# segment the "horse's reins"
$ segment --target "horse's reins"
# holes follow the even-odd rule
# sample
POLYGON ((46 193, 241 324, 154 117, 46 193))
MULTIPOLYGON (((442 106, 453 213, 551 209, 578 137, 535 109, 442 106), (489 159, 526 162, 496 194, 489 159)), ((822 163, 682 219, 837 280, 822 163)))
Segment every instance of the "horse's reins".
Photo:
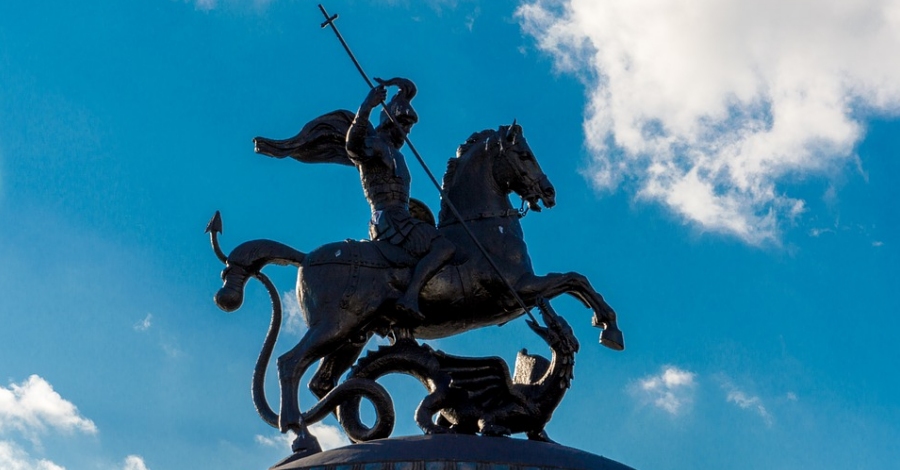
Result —
MULTIPOLYGON (((448 199, 440 184, 423 159, 407 135, 404 136, 405 142, 434 185, 443 200, 464 229, 501 279, 517 303, 533 322, 538 323, 530 310, 503 274, 499 267, 466 223, 454 204, 448 199)), ((329 16, 323 5, 319 3, 318 7, 324 16, 326 21, 321 24, 322 28, 330 26, 362 77, 371 90, 375 88, 336 26, 334 22, 338 17, 338 15, 329 16)), ((383 100, 379 103, 392 123, 399 126, 399 124, 383 100)))

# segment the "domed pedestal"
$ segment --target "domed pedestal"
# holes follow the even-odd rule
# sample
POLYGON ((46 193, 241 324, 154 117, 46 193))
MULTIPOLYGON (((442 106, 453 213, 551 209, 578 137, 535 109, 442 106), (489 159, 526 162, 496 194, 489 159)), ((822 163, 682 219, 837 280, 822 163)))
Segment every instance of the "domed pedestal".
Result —
POLYGON ((506 470, 634 470, 627 466, 603 457, 556 444, 509 438, 460 435, 422 435, 378 440, 334 449, 296 460, 289 458, 274 466, 269 470, 506 470))

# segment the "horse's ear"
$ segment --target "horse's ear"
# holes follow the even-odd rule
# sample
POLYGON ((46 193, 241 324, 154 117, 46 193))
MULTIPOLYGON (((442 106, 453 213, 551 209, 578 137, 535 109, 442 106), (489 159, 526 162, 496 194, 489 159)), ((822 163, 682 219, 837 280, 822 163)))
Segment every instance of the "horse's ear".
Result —
POLYGON ((515 118, 513 122, 509 127, 506 136, 507 141, 515 143, 518 137, 521 133, 521 126, 517 125, 517 121, 515 118))

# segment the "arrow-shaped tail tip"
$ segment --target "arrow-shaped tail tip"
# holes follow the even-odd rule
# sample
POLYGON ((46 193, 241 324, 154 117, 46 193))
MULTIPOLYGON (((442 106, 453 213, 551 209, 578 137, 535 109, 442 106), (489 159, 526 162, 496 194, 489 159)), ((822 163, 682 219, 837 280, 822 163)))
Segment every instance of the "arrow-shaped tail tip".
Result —
POLYGON ((222 233, 223 230, 222 225, 221 215, 219 211, 216 211, 214 215, 209 222, 206 227, 205 232, 208 233, 222 233))

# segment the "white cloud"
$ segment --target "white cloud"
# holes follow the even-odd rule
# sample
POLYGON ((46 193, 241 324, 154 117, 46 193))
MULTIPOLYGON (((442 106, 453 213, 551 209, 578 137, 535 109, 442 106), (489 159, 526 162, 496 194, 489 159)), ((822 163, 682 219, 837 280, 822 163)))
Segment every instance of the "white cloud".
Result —
POLYGON ((0 467, 4 470, 65 470, 65 468, 45 459, 33 459, 23 450, 11 442, 0 440, 0 467))
POLYGON ((852 151, 865 132, 859 116, 900 112, 900 61, 890 59, 900 47, 900 3, 896 0, 667 0, 525 0, 516 12, 524 31, 537 39, 540 48, 553 55, 558 69, 579 75, 589 89, 584 128, 592 160, 586 172, 597 188, 612 190, 625 178, 637 181, 639 197, 659 202, 705 230, 728 233, 754 244, 777 240, 783 224, 804 212, 805 204, 782 185, 791 178, 837 171, 856 161, 852 151))
POLYGON ((217 5, 217 0, 196 0, 196 5, 197 9, 204 11, 208 11, 214 9, 217 5))
POLYGON ((696 374, 671 366, 664 366, 659 374, 645 377, 631 386, 632 392, 640 398, 643 402, 651 404, 673 415, 679 415, 693 400, 696 374))
POLYGON ((183 350, 176 344, 169 341, 163 341, 160 345, 164 353, 171 359, 177 359, 183 356, 184 354, 183 350))
POLYGON ((151 327, 152 323, 152 314, 148 313, 144 319, 136 323, 133 327, 136 331, 147 331, 151 327))
POLYGON ((0 387, 0 432, 10 428, 20 431, 33 440, 37 440, 37 434, 51 428, 67 432, 78 431, 94 435, 98 430, 92 421, 80 415, 75 405, 61 397, 46 380, 36 375, 32 375, 25 381, 20 384, 11 384, 9 388, 0 387))
POLYGON ((472 11, 472 12, 466 15, 466 21, 465 23, 467 30, 472 31, 474 27, 474 24, 481 12, 480 7, 476 6, 472 11))
POLYGON ((225 3, 225 6, 231 6, 239 8, 251 7, 257 10, 263 10, 270 4, 272 0, 226 0, 222 2, 218 0, 186 0, 190 3, 194 3, 197 10, 206 12, 222 7, 221 3, 225 3))
POLYGON ((149 470, 145 463, 142 457, 137 455, 130 455, 126 457, 124 463, 123 470, 149 470))
MULTIPOLYGON (((316 436, 323 450, 328 450, 336 448, 352 444, 347 436, 337 427, 321 423, 315 423, 309 426, 309 431, 316 436)), ((262 445, 279 448, 290 447, 296 436, 292 431, 287 433, 270 436, 255 435, 255 440, 262 445)))
MULTIPOLYGON (((767 425, 772 425, 772 417, 767 410, 758 396, 749 395, 745 392, 739 389, 732 384, 726 382, 723 386, 727 393, 726 401, 732 403, 743 409, 748 409, 754 411, 761 416, 767 425)), ((790 400, 792 393, 787 396, 790 400)), ((793 399, 796 400, 796 395, 793 399)))
POLYGON ((309 427, 309 431, 317 437, 321 446, 325 450, 346 446, 351 444, 351 443, 347 436, 337 427, 321 423, 315 423, 309 427))
POLYGON ((286 331, 299 335, 302 335, 306 330, 306 325, 301 308, 296 295, 295 291, 287 291, 282 294, 282 301, 284 320, 284 327, 286 331))
POLYGON ((256 443, 269 447, 281 448, 286 446, 289 447, 295 437, 293 433, 289 432, 284 434, 279 434, 272 436, 255 435, 256 443))

